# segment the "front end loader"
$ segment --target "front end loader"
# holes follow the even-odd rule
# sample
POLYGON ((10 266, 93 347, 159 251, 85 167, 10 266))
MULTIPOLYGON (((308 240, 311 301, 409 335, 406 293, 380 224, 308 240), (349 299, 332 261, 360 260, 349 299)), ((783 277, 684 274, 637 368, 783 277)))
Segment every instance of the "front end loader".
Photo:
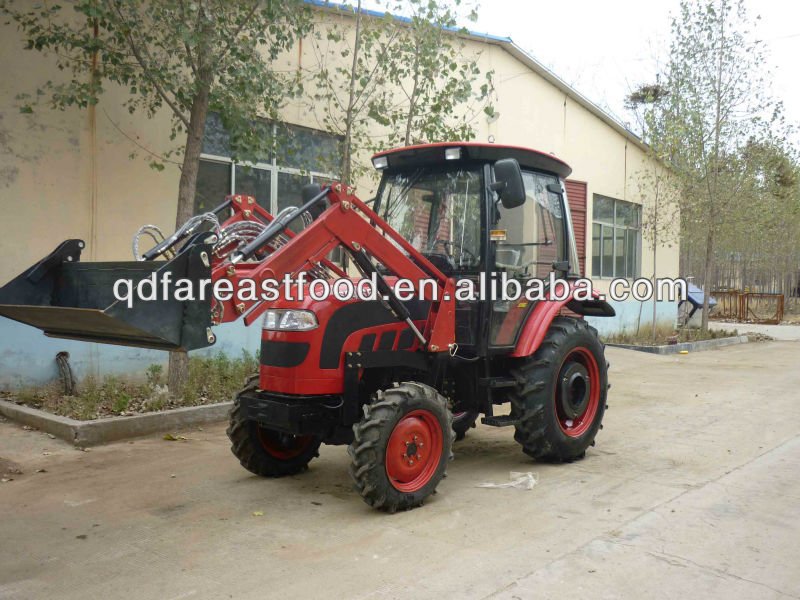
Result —
POLYGON ((614 316, 614 310, 598 296, 580 297, 574 291, 578 262, 564 180, 571 168, 553 156, 524 148, 478 143, 444 143, 400 148, 375 155, 372 162, 382 175, 376 198, 365 204, 346 185, 306 186, 301 203, 273 216, 248 196, 231 195, 212 212, 195 217, 133 262, 80 263, 83 241, 71 239, 0 289, 0 315, 37 327, 50 336, 168 350, 193 350, 215 344, 215 325, 242 319, 247 325, 261 322, 260 369, 236 396, 227 431, 233 452, 245 469, 268 478, 304 471, 323 443, 348 445, 354 487, 370 506, 391 512, 416 507, 435 491, 451 458, 453 441, 464 436, 481 415, 485 426, 512 427, 524 452, 538 460, 566 463, 582 458, 601 427, 608 386, 604 347, 584 316, 614 316), (180 281, 194 289, 195 294, 164 294, 154 301, 138 297, 118 299, 121 280, 129 291, 148 278, 158 290, 180 281), (559 282, 569 290, 564 298, 505 297, 500 288, 559 282), (338 294, 366 280, 370 282, 370 297, 338 294), (269 288, 280 281, 292 281, 292 288, 269 288), (495 414, 496 406, 511 405, 504 414, 495 414))

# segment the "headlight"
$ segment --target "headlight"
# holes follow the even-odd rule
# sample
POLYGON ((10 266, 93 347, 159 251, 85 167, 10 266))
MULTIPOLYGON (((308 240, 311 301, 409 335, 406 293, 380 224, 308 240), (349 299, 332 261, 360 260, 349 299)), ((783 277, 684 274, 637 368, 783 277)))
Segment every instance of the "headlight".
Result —
POLYGON ((265 314, 263 324, 263 329, 277 331, 304 331, 316 328, 318 324, 315 314, 311 311, 305 310, 268 310, 265 314))
POLYGON ((461 157, 461 148, 447 148, 445 151, 445 160, 459 160, 461 157))

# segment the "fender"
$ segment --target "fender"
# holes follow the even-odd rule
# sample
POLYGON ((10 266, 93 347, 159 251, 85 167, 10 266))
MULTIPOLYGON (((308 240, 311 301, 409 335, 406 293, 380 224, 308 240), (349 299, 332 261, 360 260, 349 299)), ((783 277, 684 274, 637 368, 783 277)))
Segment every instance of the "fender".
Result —
POLYGON ((553 320, 559 313, 565 307, 575 313, 586 316, 605 317, 612 317, 616 314, 612 306, 602 298, 598 291, 592 291, 592 300, 577 300, 572 296, 562 301, 550 300, 538 302, 528 316, 519 335, 515 349, 509 356, 514 357, 528 357, 538 350, 553 320))

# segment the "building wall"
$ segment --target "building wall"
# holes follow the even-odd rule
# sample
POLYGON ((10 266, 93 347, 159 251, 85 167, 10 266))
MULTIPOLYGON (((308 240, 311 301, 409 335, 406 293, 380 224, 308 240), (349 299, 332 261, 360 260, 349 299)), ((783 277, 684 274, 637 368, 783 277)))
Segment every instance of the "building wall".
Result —
MULTIPOLYGON (((162 172, 148 167, 149 154, 161 155, 169 149, 169 115, 164 111, 152 119, 130 114, 122 105, 126 92, 111 86, 94 110, 51 111, 43 105, 32 114, 21 114, 15 96, 21 92, 31 92, 44 80, 64 76, 55 69, 53 60, 38 53, 21 50, 21 38, 12 26, 0 25, 0 203, 4 228, 0 241, 0 283, 6 282, 69 238, 82 238, 88 243, 83 260, 126 260, 131 258, 131 238, 140 225, 151 222, 166 231, 173 230, 179 174, 178 166, 169 162, 162 172)), ((501 45, 469 39, 464 52, 478 55, 482 71, 493 70, 496 90, 495 106, 500 117, 490 123, 481 112, 474 120, 477 141, 487 141, 492 135, 496 143, 527 146, 553 153, 573 166, 572 179, 588 182, 587 239, 577 241, 586 244, 587 273, 591 273, 591 246, 592 198, 594 193, 639 203, 649 198, 640 199, 635 175, 648 161, 641 148, 520 61, 501 45)), ((0 323, 0 387, 41 382, 55 375, 54 355, 61 350, 70 350, 78 375, 134 369, 165 360, 166 353, 49 339, 36 330, 2 319, 0 323)), ((219 330, 217 347, 236 353, 241 346, 255 350, 258 332, 236 324, 219 330)), ((286 122, 319 129, 322 118, 308 101, 288 105, 281 116, 286 122)), ((313 46, 309 41, 281 58, 279 68, 309 68, 317 61, 313 46)), ((658 276, 678 276, 678 248, 658 250, 658 276)), ((604 323, 607 331, 629 328, 638 321, 638 304, 620 307, 620 317, 604 323)), ((653 273, 652 256, 644 242, 641 254, 641 274, 653 273)), ((371 197, 375 178, 364 178, 357 186, 362 197, 371 197)), ((674 321, 675 306, 660 307, 661 321, 674 321)), ((321 12, 320 18, 347 24, 349 18, 321 12)), ((605 292, 608 281, 598 280, 595 287, 605 292)), ((649 322, 651 311, 645 310, 641 323, 649 322)))

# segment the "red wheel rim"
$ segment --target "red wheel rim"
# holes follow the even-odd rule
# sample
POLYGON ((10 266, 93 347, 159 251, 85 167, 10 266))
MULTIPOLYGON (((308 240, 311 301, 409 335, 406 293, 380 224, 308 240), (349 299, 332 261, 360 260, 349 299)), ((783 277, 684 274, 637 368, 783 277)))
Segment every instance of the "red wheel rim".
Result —
POLYGON ((432 478, 438 467, 443 447, 443 433, 440 423, 434 414, 426 410, 415 410, 404 415, 396 424, 389 438, 386 449, 386 471, 390 482, 395 489, 402 492, 414 492, 424 487, 432 478))
POLYGON ((595 358, 591 351, 583 347, 577 347, 572 350, 563 361, 559 371, 554 398, 559 425, 564 433, 571 437, 579 437, 585 434, 591 427, 599 408, 600 392, 600 372, 595 358))
POLYGON ((290 434, 286 434, 257 426, 258 437, 263 449, 272 456, 279 459, 286 460, 298 457, 306 451, 313 441, 314 437, 310 435, 302 436, 295 436, 290 434))

